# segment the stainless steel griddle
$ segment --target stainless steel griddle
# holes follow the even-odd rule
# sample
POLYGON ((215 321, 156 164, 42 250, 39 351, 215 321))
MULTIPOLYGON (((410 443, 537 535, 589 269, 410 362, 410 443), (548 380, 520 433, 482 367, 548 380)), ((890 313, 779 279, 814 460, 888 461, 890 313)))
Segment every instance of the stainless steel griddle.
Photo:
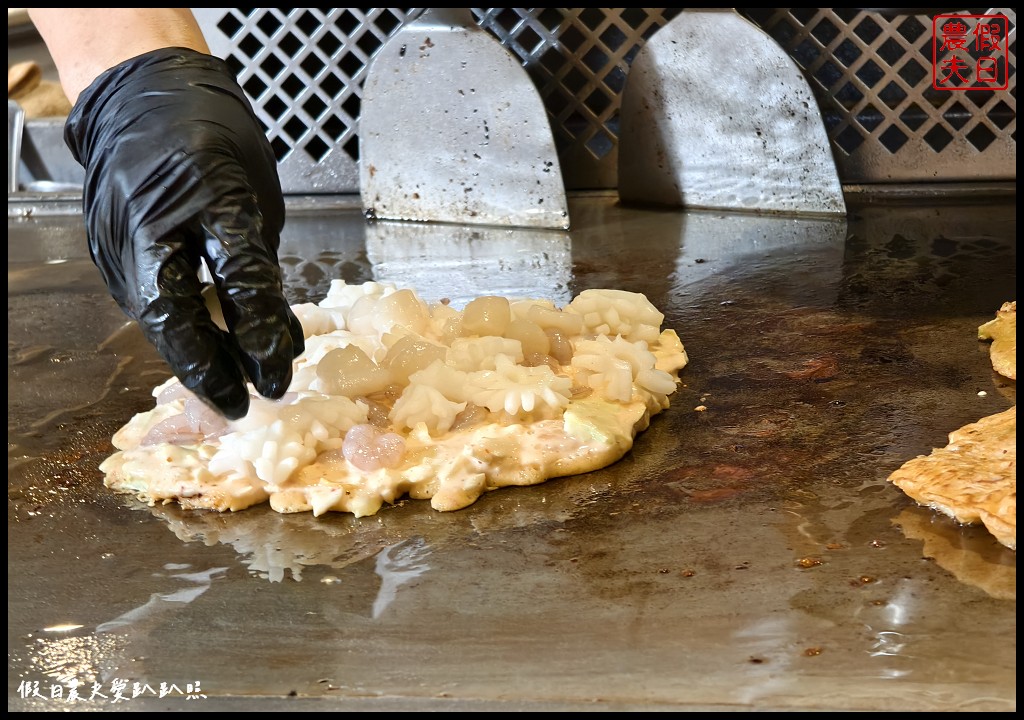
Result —
POLYGON ((412 283, 429 299, 464 300, 479 294, 534 294, 564 301, 588 287, 611 287, 647 293, 692 357, 670 409, 656 418, 625 459, 599 472, 491 493, 461 512, 437 514, 423 501, 404 501, 372 517, 280 515, 261 507, 229 515, 147 506, 105 490, 97 465, 111 452, 110 435, 135 413, 152 407, 151 388, 167 376, 166 368, 108 297, 87 253, 80 217, 25 204, 25 216, 9 218, 8 710, 479 710, 865 710, 1012 711, 1016 709, 1016 556, 985 532, 919 507, 885 479, 906 460, 945 444, 947 432, 1015 404, 1015 384, 996 377, 975 329, 1016 293, 1015 189, 952 196, 852 197, 847 220, 791 219, 622 208, 611 193, 571 196, 572 232, 524 231, 367 225, 353 202, 292 200, 282 254, 292 300, 318 300, 332 278, 412 283), (82 700, 67 699, 72 679, 82 700))

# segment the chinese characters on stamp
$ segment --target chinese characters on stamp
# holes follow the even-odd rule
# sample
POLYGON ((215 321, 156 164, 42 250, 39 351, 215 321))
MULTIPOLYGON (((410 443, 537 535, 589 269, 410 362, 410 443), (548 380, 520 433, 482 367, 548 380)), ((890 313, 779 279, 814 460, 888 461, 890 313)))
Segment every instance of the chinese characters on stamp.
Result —
POLYGON ((934 89, 952 91, 987 90, 1006 90, 1009 85, 1008 63, 1009 21, 1005 15, 990 15, 941 14, 933 16, 932 48, 932 85, 934 89))

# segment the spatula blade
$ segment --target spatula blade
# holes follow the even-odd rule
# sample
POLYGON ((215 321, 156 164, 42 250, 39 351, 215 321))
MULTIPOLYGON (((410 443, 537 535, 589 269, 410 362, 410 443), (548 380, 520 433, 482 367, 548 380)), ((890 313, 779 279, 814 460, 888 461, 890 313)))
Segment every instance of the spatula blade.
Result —
POLYGON ((460 25, 427 16, 409 23, 392 36, 370 64, 363 92, 360 119, 360 188, 363 210, 369 216, 383 219, 567 229, 570 223, 561 170, 545 108, 531 79, 513 55, 471 21, 460 25))
POLYGON ((657 32, 635 57, 623 90, 619 152, 619 196, 626 202, 688 207, 785 213, 846 214, 843 192, 817 102, 797 65, 769 35, 731 10, 685 10, 657 32))

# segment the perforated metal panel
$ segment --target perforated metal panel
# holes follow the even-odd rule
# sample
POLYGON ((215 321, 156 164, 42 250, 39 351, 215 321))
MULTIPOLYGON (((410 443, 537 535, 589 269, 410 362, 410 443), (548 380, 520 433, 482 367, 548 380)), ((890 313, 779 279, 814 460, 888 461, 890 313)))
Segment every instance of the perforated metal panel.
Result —
MULTIPOLYGON (((975 14, 1001 13, 1010 18, 1008 89, 953 93, 931 89, 931 16, 889 16, 861 10, 812 8, 738 9, 740 13, 769 33, 803 70, 819 104, 843 183, 1016 179, 1015 110, 1015 10, 1006 8, 969 10, 975 14)), ((389 35, 423 9, 306 9, 194 9, 214 53, 228 60, 251 99, 277 153, 286 193, 358 193, 358 122, 362 81, 372 57, 389 35)), ((567 189, 614 189, 617 184, 618 116, 620 97, 631 61, 646 40, 682 9, 636 8, 472 9, 478 23, 521 59, 546 105, 567 189)), ((758 89, 750 88, 753 103, 758 89)))
POLYGON ((631 61, 647 39, 680 12, 682 8, 501 8, 497 9, 475 9, 480 24, 520 58, 538 89, 548 111, 565 182, 568 189, 616 188, 620 98, 631 61))
POLYGON ((405 21, 423 11, 417 8, 271 9, 238 9, 192 8, 213 53, 228 62, 251 101, 278 157, 282 184, 286 193, 358 193, 358 119, 360 110, 361 88, 371 57, 405 21))
POLYGON ((743 13, 780 43, 803 70, 819 102, 841 179, 845 182, 1016 180, 1015 108, 1015 10, 1007 8, 977 8, 962 12, 978 15, 1004 14, 1009 19, 1008 52, 1008 87, 1003 90, 980 90, 957 92, 932 88, 932 17, 928 15, 886 15, 852 9, 790 8, 786 9, 742 9, 743 13))

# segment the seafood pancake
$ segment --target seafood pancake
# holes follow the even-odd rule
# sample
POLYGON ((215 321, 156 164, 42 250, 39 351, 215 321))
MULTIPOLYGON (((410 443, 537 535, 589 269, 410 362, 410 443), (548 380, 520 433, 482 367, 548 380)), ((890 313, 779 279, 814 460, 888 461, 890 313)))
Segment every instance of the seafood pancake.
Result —
POLYGON ((353 286, 335 280, 324 301, 293 306, 306 334, 306 351, 295 360, 293 380, 284 398, 273 402, 254 394, 246 417, 231 422, 214 413, 173 378, 154 389, 155 407, 135 416, 113 436, 116 451, 100 465, 107 488, 135 495, 151 505, 175 502, 184 507, 234 512, 267 501, 277 512, 349 512, 364 517, 405 497, 428 500, 439 511, 461 510, 485 493, 506 486, 539 484, 551 478, 593 471, 619 461, 654 415, 667 409, 688 357, 675 330, 661 328, 664 316, 643 294, 611 289, 584 290, 563 308, 543 299, 512 300, 499 296, 478 297, 459 310, 444 301, 428 305, 413 289, 373 282, 353 286))

